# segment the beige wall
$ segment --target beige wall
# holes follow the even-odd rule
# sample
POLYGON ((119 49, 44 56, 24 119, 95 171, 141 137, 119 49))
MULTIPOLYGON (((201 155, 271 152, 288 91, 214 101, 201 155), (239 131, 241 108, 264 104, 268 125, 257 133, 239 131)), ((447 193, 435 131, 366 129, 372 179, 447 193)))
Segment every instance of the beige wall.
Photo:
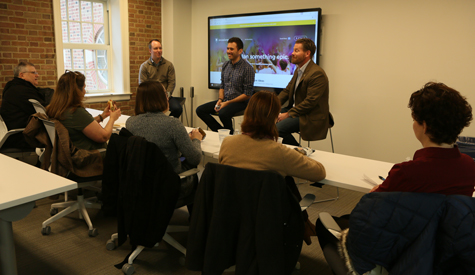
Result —
MULTIPOLYGON (((231 5, 227 1, 209 0, 192 0, 191 47, 191 84, 196 88, 195 106, 217 98, 216 91, 207 89, 207 17, 218 15, 278 10, 283 8, 294 9, 321 7, 323 12, 323 32, 320 64, 327 73, 330 81, 330 107, 336 122, 333 132, 335 151, 338 153, 393 162, 401 162, 421 146, 412 133, 412 120, 407 105, 410 94, 427 82, 433 80, 443 82, 460 91, 475 108, 475 91, 473 87, 475 55, 475 1, 463 0, 448 1, 442 0, 421 1, 339 0, 312 1, 306 0, 290 3, 284 0, 262 1, 242 0, 231 5)), ((312 146, 327 151, 331 150, 329 140, 312 142, 312 146)), ((475 136, 475 125, 466 130, 463 134, 475 136)), ((195 116, 195 126, 204 124, 195 116)), ((179 32, 179 27, 175 26, 175 32, 179 32)))

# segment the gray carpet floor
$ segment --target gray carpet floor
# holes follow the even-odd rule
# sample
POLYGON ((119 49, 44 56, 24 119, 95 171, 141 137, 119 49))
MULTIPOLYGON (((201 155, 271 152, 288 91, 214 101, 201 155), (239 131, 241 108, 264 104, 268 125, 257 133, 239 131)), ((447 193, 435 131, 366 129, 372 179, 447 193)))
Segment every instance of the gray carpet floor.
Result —
MULTIPOLYGON (((113 266, 122 261, 129 252, 131 248, 128 242, 115 250, 109 251, 104 247, 111 234, 116 232, 116 220, 112 218, 104 218, 101 211, 93 209, 88 210, 93 224, 98 230, 99 236, 89 238, 86 223, 78 218, 77 212, 51 224, 51 234, 47 236, 41 235, 41 225, 43 221, 50 217, 49 212, 51 203, 62 201, 62 197, 56 201, 47 198, 37 201, 37 207, 25 218, 13 223, 13 228, 16 248, 17 264, 19 274, 123 274, 113 266)), ((145 249, 134 262, 135 274, 199 274, 201 273, 188 270, 179 264, 181 255, 178 251, 163 242, 159 246, 152 249, 145 249)), ((340 188, 340 198, 336 201, 313 204, 308 210, 311 222, 315 222, 318 213, 324 211, 337 216, 350 213, 363 194, 340 188)), ((309 246, 304 244, 300 258, 300 271, 294 273, 304 275, 311 274, 328 275, 332 274, 324 258, 316 237, 312 237, 313 244, 309 246)), ((299 189, 302 194, 313 193, 320 199, 336 196, 336 188, 329 186, 321 188, 315 188, 304 182, 299 185, 299 189)), ((171 224, 186 225, 189 217, 185 207, 175 211, 171 224)), ((180 243, 186 246, 187 233, 171 233, 172 237, 176 238, 180 243)), ((233 272, 228 272, 224 274, 233 274, 233 272)))

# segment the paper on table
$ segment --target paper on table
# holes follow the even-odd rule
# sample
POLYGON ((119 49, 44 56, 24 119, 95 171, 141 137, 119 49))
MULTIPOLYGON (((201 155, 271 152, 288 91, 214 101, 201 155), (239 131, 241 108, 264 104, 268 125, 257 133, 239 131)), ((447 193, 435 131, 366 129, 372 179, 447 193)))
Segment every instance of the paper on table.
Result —
POLYGON ((374 186, 380 185, 377 183, 378 182, 374 180, 365 174, 363 174, 363 180, 368 183, 374 186))

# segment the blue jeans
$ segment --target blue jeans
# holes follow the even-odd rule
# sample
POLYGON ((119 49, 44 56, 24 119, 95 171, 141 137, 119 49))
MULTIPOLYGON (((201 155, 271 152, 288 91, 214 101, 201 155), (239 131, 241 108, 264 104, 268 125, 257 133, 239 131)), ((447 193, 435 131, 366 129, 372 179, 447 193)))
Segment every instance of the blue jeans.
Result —
MULTIPOLYGON (((276 124, 279 134, 279 136, 283 138, 283 144, 287 144, 297 146, 299 146, 299 144, 293 136, 292 133, 300 132, 299 131, 299 117, 291 118, 293 117, 288 117, 288 118, 281 121, 276 124)), ((287 112, 291 108, 286 107, 281 109, 281 113, 283 113, 287 112)))
POLYGON ((248 100, 240 102, 232 103, 223 108, 219 110, 218 115, 223 125, 222 125, 216 121, 216 119, 211 115, 216 113, 214 109, 217 101, 208 102, 196 108, 196 113, 200 118, 211 130, 216 132, 219 129, 230 129, 231 135, 234 131, 232 123, 232 119, 235 114, 245 109, 247 106, 248 100))
POLYGON ((173 97, 171 95, 169 99, 169 104, 170 116, 172 116, 178 118, 181 116, 183 110, 181 105, 179 101, 173 97))

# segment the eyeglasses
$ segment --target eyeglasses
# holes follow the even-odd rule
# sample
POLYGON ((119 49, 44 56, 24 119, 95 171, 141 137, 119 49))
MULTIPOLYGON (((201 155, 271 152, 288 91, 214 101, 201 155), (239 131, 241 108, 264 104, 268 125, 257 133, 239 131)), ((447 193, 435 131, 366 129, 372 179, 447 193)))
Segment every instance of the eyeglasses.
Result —
POLYGON ((38 72, 36 71, 27 71, 22 73, 31 73, 37 75, 38 75, 38 72))
POLYGON ((78 73, 77 72, 68 70, 65 70, 65 73, 72 73, 76 75, 77 77, 78 73))

